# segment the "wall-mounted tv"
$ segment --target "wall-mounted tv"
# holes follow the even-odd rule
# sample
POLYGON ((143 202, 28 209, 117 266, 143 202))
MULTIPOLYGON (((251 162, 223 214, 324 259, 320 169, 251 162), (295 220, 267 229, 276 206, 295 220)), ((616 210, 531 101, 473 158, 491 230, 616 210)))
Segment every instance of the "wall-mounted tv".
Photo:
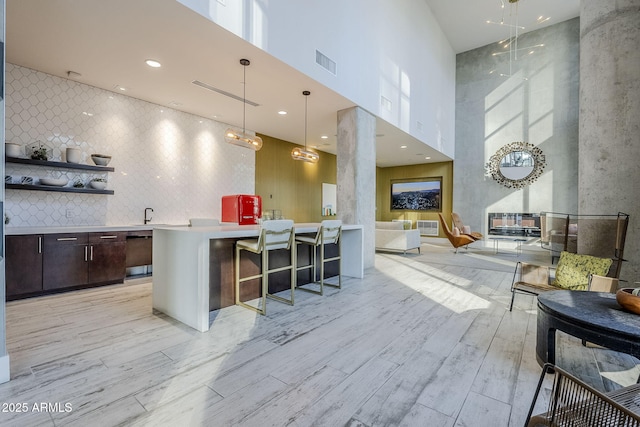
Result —
POLYGON ((407 180, 391 180, 391 210, 433 211, 441 212, 441 195, 442 177, 432 177, 428 178, 419 178, 407 180))

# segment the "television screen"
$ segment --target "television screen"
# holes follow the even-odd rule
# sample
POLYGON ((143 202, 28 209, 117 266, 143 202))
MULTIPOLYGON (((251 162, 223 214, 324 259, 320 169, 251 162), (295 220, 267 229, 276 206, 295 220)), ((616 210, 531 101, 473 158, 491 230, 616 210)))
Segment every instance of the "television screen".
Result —
POLYGON ((405 180, 395 180, 391 182, 391 210, 439 211, 441 211, 441 188, 442 178, 423 178, 409 181, 405 180))

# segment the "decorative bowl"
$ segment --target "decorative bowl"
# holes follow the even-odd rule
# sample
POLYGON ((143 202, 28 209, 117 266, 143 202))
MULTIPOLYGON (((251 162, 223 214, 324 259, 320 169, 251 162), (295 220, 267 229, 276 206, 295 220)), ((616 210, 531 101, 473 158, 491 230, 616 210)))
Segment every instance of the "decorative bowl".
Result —
POLYGON ((107 166, 111 160, 111 156, 99 154, 93 154, 92 153, 91 158, 96 165, 101 166, 107 166))
POLYGON ((42 185, 53 186, 57 186, 59 187, 64 186, 68 183, 68 179, 64 178, 40 178, 40 184, 42 185))
POLYGON ((623 288, 618 290, 616 294, 616 299, 619 305, 628 311, 632 312, 636 314, 640 314, 640 296, 631 294, 636 289, 632 288, 623 288))
POLYGON ((95 189, 102 190, 103 190, 106 188, 107 184, 106 182, 100 181, 90 181, 89 186, 95 189))
POLYGON ((8 157, 15 157, 13 158, 21 157, 23 154, 22 146, 18 144, 14 143, 5 143, 5 155, 8 157))

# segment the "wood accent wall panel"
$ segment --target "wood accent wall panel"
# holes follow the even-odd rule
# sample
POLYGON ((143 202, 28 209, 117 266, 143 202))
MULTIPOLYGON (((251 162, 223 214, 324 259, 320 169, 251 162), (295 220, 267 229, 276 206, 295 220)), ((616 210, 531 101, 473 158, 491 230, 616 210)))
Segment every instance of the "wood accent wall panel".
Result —
POLYGON ((321 216, 322 196, 322 183, 328 183, 337 184, 337 175, 336 156, 330 153, 320 152, 320 160, 316 165, 293 160, 290 154, 292 149, 299 144, 294 144, 264 135, 260 135, 264 142, 263 148, 256 153, 255 192, 262 197, 263 210, 280 209, 285 218, 293 219, 297 222, 318 222, 327 218, 321 216))
MULTIPOLYGON (((414 228, 416 220, 431 220, 438 221, 437 212, 399 211, 391 211, 390 207, 391 199, 391 179, 408 179, 424 177, 437 177, 442 176, 442 193, 441 197, 442 211, 446 218, 450 217, 453 207, 453 161, 449 162, 444 162, 421 164, 397 167, 377 168, 376 197, 376 221, 390 221, 393 219, 406 219, 414 221, 414 228)), ((446 237, 441 229, 439 237, 446 237)))

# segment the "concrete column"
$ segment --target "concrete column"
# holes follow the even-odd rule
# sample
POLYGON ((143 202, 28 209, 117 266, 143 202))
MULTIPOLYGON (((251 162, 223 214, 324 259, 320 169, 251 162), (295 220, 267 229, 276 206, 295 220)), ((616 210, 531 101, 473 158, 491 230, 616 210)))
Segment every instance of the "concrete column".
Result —
POLYGON ((359 224, 363 225, 364 249, 364 268, 374 267, 375 258, 375 218, 376 196, 376 126, 375 117, 359 107, 338 111, 337 156, 337 215, 344 223, 359 224))
MULTIPOLYGON (((621 277, 629 281, 629 286, 640 279, 640 171, 640 26, 640 0, 582 0, 580 14, 580 105, 579 128, 579 214, 596 214, 624 212, 630 214, 630 224, 627 234, 624 258, 630 261, 623 263, 621 277)), ((582 253, 588 253, 591 242, 580 237, 578 251, 582 253)))

